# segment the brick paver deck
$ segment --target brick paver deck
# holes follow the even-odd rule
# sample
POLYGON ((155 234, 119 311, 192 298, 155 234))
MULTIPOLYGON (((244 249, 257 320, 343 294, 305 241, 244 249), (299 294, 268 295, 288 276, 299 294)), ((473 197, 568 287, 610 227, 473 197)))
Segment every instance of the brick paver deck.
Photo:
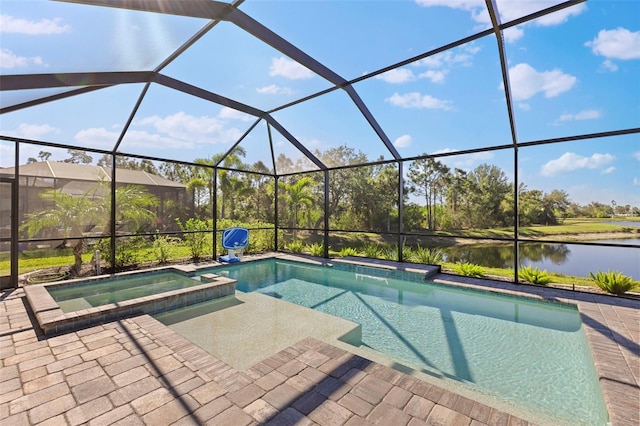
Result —
MULTIPOLYGON (((0 292, 0 423, 4 425, 169 425, 258 425, 412 425, 527 425, 526 421, 312 338, 305 339, 244 371, 237 371, 180 336, 148 315, 142 315, 46 338, 34 327, 35 322, 28 310, 23 290, 0 292)), ((579 305, 613 425, 638 425, 640 364, 639 359, 639 302, 604 296, 547 290, 543 297, 571 300, 579 305)), ((492 283, 507 292, 522 288, 503 283, 492 283)), ((469 286, 488 286, 487 280, 466 280, 469 286)), ((533 286, 528 293, 540 292, 533 286)))

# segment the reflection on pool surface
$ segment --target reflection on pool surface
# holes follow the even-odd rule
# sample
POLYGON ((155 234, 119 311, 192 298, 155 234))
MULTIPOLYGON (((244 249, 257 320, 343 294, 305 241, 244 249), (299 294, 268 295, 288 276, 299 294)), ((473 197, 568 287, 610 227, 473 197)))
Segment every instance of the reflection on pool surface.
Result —
POLYGON ((454 380, 482 393, 496 396, 528 410, 568 424, 606 424, 608 416, 577 309, 571 306, 421 282, 418 275, 415 282, 368 274, 278 260, 269 260, 216 268, 216 273, 238 280, 236 290, 244 292, 258 292, 350 320, 362 324, 362 341, 350 343, 368 347, 388 355, 402 364, 431 375, 454 380))

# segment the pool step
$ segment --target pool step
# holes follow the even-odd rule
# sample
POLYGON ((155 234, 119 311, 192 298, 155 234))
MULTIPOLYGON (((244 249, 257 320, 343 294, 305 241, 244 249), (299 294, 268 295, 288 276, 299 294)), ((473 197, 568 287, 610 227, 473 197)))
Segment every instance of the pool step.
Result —
POLYGON ((188 276, 194 275, 197 270, 196 266, 192 264, 186 264, 184 265, 175 265, 171 266, 171 268, 188 276))
POLYGON ((201 282, 206 283, 210 283, 215 281, 220 278, 220 275, 215 274, 211 273, 208 273, 200 275, 201 282))
POLYGON ((375 277, 390 278, 417 282, 429 280, 435 275, 441 272, 441 265, 413 264, 377 259, 368 259, 365 262, 362 258, 350 257, 336 259, 332 259, 333 268, 368 276, 375 277))

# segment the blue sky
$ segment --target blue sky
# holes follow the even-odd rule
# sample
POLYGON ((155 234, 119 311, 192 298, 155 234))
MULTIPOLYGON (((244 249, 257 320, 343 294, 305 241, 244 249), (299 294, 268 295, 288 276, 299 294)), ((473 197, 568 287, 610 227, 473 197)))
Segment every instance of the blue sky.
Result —
MULTIPOLYGON (((518 141, 523 142, 640 127, 640 1, 591 0, 509 29, 504 34, 518 141)), ((512 143, 495 35, 490 35, 355 84, 355 89, 403 158, 512 143)), ((239 9, 346 79, 354 79, 484 30, 490 22, 483 0, 317 1, 246 1, 239 9)), ((151 70, 208 22, 204 20, 49 1, 2 0, 0 11, 0 73, 13 74, 151 70)), ((231 23, 223 21, 161 72, 166 75, 266 111, 331 87, 331 83, 231 23)), ((529 188, 547 191, 564 188, 580 204, 596 201, 640 206, 640 138, 639 134, 519 149, 520 178, 529 188)), ((122 152, 188 161, 226 151, 255 121, 254 117, 153 84, 120 147, 122 152)), ((105 89, 0 116, 0 135, 111 150, 143 87, 139 83, 105 89)), ((273 113, 274 118, 311 150, 324 150, 346 144, 372 158, 392 158, 345 91, 338 91, 273 113)), ((513 178, 513 150, 450 157, 443 161, 450 166, 469 170, 484 162, 497 165, 513 178)), ((507 22, 559 3, 559 1, 497 1, 501 22, 507 22)), ((262 122, 242 142, 249 153, 245 161, 269 160, 266 127, 262 122)), ((57 89, 1 93, 3 107, 61 91, 57 89)), ((295 159, 301 156, 283 136, 273 131, 277 154, 282 152, 295 159)), ((12 144, 0 141, 0 166, 13 166, 12 144)), ((22 146, 21 163, 44 149, 39 146, 22 146)), ((45 148, 61 161, 67 153, 45 148)))

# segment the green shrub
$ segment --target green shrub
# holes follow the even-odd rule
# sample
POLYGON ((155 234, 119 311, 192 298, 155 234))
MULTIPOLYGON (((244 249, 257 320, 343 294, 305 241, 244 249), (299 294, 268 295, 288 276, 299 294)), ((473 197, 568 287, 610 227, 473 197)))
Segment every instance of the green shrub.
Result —
POLYGON ((608 271, 606 273, 599 271, 594 275, 591 271, 589 274, 591 278, 596 284, 600 288, 605 291, 612 294, 620 295, 634 288, 636 284, 631 277, 623 275, 620 271, 608 271))
POLYGON ((179 218, 175 218, 177 223, 183 233, 183 237, 190 250, 191 256, 193 261, 199 261, 207 251, 211 241, 209 229, 209 226, 206 221, 195 218, 190 218, 183 224, 179 218))
POLYGON ((480 277, 484 276, 485 272, 484 268, 479 265, 471 263, 465 262, 466 263, 457 262, 454 266, 454 272, 460 275, 465 276, 469 276, 480 277))
POLYGON ((380 257, 383 259, 396 261, 398 258, 397 252, 397 248, 395 246, 387 245, 389 244, 385 244, 380 246, 380 257))
POLYGON ((354 248, 350 247, 345 247, 340 250, 339 255, 341 257, 356 256, 358 255, 358 251, 354 248))
POLYGON ((403 261, 407 261, 411 259, 413 256, 413 251, 410 247, 403 244, 401 249, 402 251, 402 257, 403 261))
POLYGON ((419 244, 416 249, 412 251, 412 255, 409 259, 414 262, 434 265, 439 264, 443 261, 444 255, 442 251, 438 249, 422 247, 419 244))
POLYGON ((171 259, 176 251, 176 243, 175 239, 165 235, 156 235, 153 244, 153 250, 157 261, 161 264, 167 263, 169 259, 171 259))
POLYGON ((381 257, 382 250, 379 244, 366 243, 366 244, 362 246, 361 251, 362 254, 366 257, 374 259, 381 257))
POLYGON ((306 246, 306 251, 308 251, 311 255, 315 256, 320 257, 324 255, 324 244, 316 243, 314 243, 314 244, 306 246))
POLYGON ((101 255, 100 253, 101 260, 110 265, 115 270, 121 270, 134 265, 140 261, 140 255, 146 243, 143 237, 124 237, 116 239, 116 248, 115 259, 111 258, 110 238, 104 238, 99 241, 95 248, 101 251, 101 255))
POLYGON ((546 285, 552 281, 552 277, 548 273, 546 270, 539 270, 539 268, 534 268, 530 266, 526 266, 519 269, 518 274, 519 278, 530 283, 542 285, 546 285))
POLYGON ((293 241, 286 246, 284 247, 288 250, 294 253, 301 253, 304 245, 301 241, 293 241))

